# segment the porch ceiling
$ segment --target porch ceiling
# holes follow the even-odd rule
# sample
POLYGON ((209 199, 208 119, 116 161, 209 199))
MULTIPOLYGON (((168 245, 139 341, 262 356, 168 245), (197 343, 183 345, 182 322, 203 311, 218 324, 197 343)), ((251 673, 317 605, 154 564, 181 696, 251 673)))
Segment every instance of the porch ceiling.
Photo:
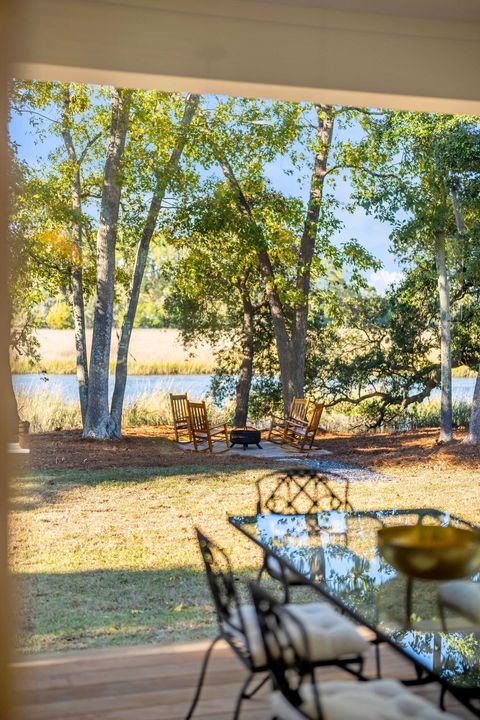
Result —
POLYGON ((139 87, 210 92, 300 100, 480 114, 480 85, 477 78, 480 65, 480 2, 472 0, 17 0, 18 19, 14 45, 16 76, 105 83, 139 87))

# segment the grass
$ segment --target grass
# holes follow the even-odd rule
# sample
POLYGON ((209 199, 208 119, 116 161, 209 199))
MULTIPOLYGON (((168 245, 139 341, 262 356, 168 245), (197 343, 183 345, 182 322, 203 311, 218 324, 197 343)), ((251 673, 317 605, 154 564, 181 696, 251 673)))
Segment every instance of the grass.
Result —
MULTIPOLYGON (((25 391, 17 392, 17 399, 20 417, 31 421, 31 432, 46 432, 58 429, 81 428, 81 419, 78 400, 64 400, 60 393, 46 390, 25 391)), ((171 410, 168 392, 145 393, 124 405, 123 422, 124 426, 135 427, 150 425, 156 426, 168 424, 171 420, 171 410)), ((430 399, 414 406, 381 430, 397 430, 438 427, 440 420, 440 400, 430 399)), ((340 432, 358 432, 364 430, 368 420, 359 412, 343 413, 333 410, 325 411, 321 425, 329 431, 340 432)), ((455 427, 467 427, 470 420, 471 404, 461 401, 453 403, 453 418, 455 427)), ((230 403, 221 409, 207 401, 209 414, 212 422, 232 421, 234 406, 230 403)), ((268 425, 268 418, 258 421, 259 425, 268 425)))
POLYGON ((452 376, 455 378, 476 378, 478 372, 464 365, 452 369, 452 376))
MULTIPOLYGON (((131 339, 129 355, 129 373, 133 375, 178 374, 212 374, 214 367, 213 348, 208 344, 200 345, 188 350, 183 347, 179 331, 174 329, 150 329, 134 328, 131 339)), ((40 361, 37 365, 33 366, 23 358, 12 358, 12 371, 21 374, 36 372, 44 372, 50 374, 72 374, 76 373, 74 330, 60 330, 40 329, 36 331, 40 361)), ((114 371, 118 340, 117 330, 113 332, 110 370, 114 371)), ((92 330, 87 329, 87 344, 90 348, 92 330)))
MULTIPOLYGON (((237 575, 244 579, 255 574, 260 558, 257 549, 226 522, 229 514, 252 514, 255 504, 255 480, 266 471, 261 468, 248 469, 243 466, 220 467, 212 465, 155 469, 120 468, 98 471, 30 471, 15 480, 11 519, 11 564, 21 603, 18 643, 20 652, 38 652, 145 642, 167 642, 211 636, 215 618, 194 538, 194 526, 198 525, 229 551, 237 575)), ((357 509, 435 506, 475 520, 480 510, 480 498, 470 470, 441 472, 405 466, 392 468, 393 480, 353 483, 349 499, 357 509)))
MULTIPOLYGON (((192 360, 177 360, 146 363, 142 363, 130 360, 128 367, 129 375, 143 376, 156 375, 208 375, 214 372, 213 364, 192 360)), ((11 371, 15 374, 26 374, 37 373, 51 375, 76 375, 76 366, 74 361, 69 359, 56 359, 42 360, 37 364, 33 364, 22 358, 18 358, 11 361, 11 371)), ((115 362, 110 362, 110 373, 115 374, 115 362)))
MULTIPOLYGON (((17 400, 20 417, 29 421, 31 432, 47 432, 60 429, 81 428, 81 416, 78 400, 67 401, 62 398, 60 392, 54 392, 46 390, 31 391, 22 391, 17 393, 17 400)), ((171 421, 171 411, 168 393, 160 392, 155 392, 150 394, 146 393, 138 397, 135 401, 127 402, 124 407, 123 418, 123 424, 128 427, 168 425, 171 421)), ((207 402, 209 415, 213 423, 220 420, 224 414, 216 407, 207 402)))

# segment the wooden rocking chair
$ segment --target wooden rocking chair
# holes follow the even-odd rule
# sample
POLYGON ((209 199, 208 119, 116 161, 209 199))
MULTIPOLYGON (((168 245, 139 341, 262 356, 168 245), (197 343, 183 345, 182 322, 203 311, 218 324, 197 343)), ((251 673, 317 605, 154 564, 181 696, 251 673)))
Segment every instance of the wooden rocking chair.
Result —
POLYGON ((191 436, 188 409, 188 398, 187 394, 176 395, 170 394, 170 400, 172 412, 175 437, 176 443, 185 444, 191 442, 191 436))
POLYGON ((324 403, 315 403, 308 420, 288 420, 285 426, 283 444, 287 445, 300 450, 300 451, 311 450, 317 432, 324 407, 324 403))
POLYGON ((289 415, 286 417, 272 416, 269 434, 267 439, 271 442, 282 444, 284 440, 285 431, 288 423, 292 421, 304 422, 307 414, 309 402, 308 400, 301 398, 294 398, 291 404, 289 415))
POLYGON ((207 452, 213 452, 213 445, 224 441, 227 450, 229 446, 227 428, 226 424, 222 424, 211 426, 208 420, 206 406, 205 402, 193 403, 195 402, 188 402, 188 409, 191 437, 196 451, 207 452), (205 444, 208 446, 204 448, 198 447, 205 444))

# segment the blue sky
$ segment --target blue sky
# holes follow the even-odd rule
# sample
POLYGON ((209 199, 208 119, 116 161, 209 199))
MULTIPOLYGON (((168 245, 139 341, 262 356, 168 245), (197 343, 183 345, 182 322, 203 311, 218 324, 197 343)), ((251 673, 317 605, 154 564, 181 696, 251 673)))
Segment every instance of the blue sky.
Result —
MULTIPOLYGON (((393 254, 389 252, 389 240, 390 226, 367 215, 361 208, 357 208, 353 214, 343 209, 339 210, 338 215, 344 226, 334 237, 335 243, 342 243, 354 237, 370 252, 381 261, 383 266, 381 270, 369 274, 369 280, 381 293, 389 283, 399 278, 399 268, 393 254)), ((22 115, 14 115, 10 124, 10 134, 13 141, 17 143, 20 158, 32 166, 41 164, 48 154, 55 146, 57 139, 52 135, 51 141, 48 137, 44 142, 40 142, 32 132, 29 126, 28 116, 22 115)), ((298 195, 298 184, 295 176, 285 174, 285 164, 281 160, 270 165, 269 172, 272 183, 282 192, 289 195, 298 195)), ((349 200, 350 190, 349 182, 337 177, 334 195, 343 203, 349 200)), ((337 130, 337 137, 346 136, 355 140, 360 136, 360 129, 354 126, 347 129, 337 130)))

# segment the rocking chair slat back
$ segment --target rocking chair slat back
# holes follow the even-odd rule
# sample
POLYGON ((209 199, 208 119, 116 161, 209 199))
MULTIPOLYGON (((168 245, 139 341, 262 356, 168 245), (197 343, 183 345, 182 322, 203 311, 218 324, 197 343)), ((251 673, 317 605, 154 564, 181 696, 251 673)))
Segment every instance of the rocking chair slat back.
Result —
POLYGON ((170 394, 170 401, 172 412, 175 436, 176 442, 190 442, 190 431, 188 409, 188 398, 187 394, 177 394, 179 395, 170 394))
POLYGON ((323 413, 324 405, 323 403, 315 403, 309 419, 307 429, 307 433, 311 433, 315 434, 317 432, 321 417, 323 413))
POLYGON ((220 443, 225 444, 225 452, 228 448, 228 434, 226 424, 214 425, 210 425, 207 414, 207 411, 205 402, 188 402, 189 424, 192 439, 195 450, 205 452, 213 452, 214 445, 220 443))
POLYGON ((189 414, 192 431, 203 432, 208 432, 209 426, 205 402, 194 403, 189 401, 188 406, 189 414))
POLYGON ((298 398, 294 398, 291 403, 289 415, 289 419, 298 420, 302 421, 306 419, 309 403, 308 399, 298 398))

